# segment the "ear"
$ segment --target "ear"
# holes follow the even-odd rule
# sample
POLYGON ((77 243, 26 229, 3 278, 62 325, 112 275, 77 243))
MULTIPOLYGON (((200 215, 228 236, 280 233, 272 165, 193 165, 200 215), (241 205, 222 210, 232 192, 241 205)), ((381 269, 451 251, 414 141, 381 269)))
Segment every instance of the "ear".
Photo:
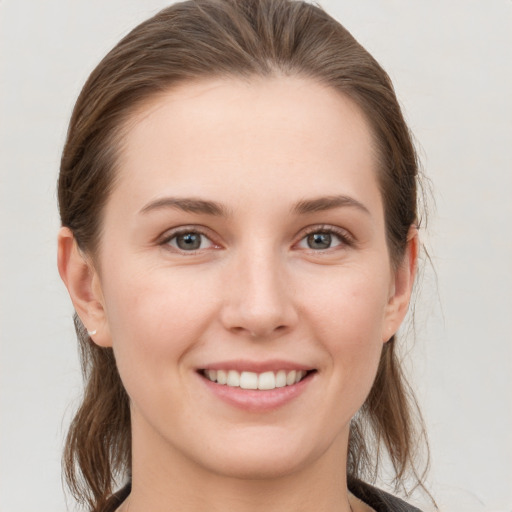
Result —
POLYGON ((98 273, 89 257, 88 259, 79 248, 71 230, 63 226, 58 233, 58 267, 59 273, 68 291, 76 312, 89 333, 89 335, 96 344, 103 347, 108 347, 112 346, 105 310, 105 306, 98 273))
POLYGON ((409 229, 407 245, 403 259, 394 274, 390 289, 390 293, 385 316, 385 323, 383 333, 383 342, 387 342, 398 330, 406 315, 408 308, 411 296, 417 269, 419 242, 418 231, 415 225, 409 229))

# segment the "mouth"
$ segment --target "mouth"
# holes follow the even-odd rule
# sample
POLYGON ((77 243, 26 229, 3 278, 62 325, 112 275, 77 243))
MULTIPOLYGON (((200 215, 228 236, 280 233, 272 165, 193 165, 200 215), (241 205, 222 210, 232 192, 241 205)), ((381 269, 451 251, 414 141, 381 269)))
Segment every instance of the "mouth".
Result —
POLYGON ((242 411, 253 413, 262 413, 276 410, 294 402, 296 398, 310 390, 318 370, 288 361, 278 360, 262 362, 239 360, 220 362, 198 369, 197 373, 211 394, 230 406, 242 411))
POLYGON ((246 390, 270 391, 280 388, 284 388, 296 385, 307 378, 312 374, 317 370, 306 370, 296 369, 288 370, 282 369, 275 371, 265 371, 260 373, 249 371, 240 371, 232 369, 201 369, 198 373, 211 382, 219 385, 246 390))

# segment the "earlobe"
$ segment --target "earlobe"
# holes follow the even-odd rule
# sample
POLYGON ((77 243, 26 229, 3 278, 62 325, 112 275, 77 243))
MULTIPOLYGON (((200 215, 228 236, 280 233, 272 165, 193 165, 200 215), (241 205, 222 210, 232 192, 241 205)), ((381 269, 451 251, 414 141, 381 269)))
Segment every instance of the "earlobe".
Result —
POLYGON ((417 269, 419 242, 418 231, 416 226, 412 226, 409 230, 406 250, 402 261, 395 271, 389 299, 386 312, 386 320, 383 335, 383 341, 386 342, 397 332, 406 315, 410 301, 417 269))
POLYGON ((62 227, 59 232, 58 239, 58 267, 59 273, 68 291, 76 312, 85 326, 89 335, 97 345, 105 347, 111 346, 111 342, 99 277, 92 263, 80 250, 71 230, 66 227, 62 227))

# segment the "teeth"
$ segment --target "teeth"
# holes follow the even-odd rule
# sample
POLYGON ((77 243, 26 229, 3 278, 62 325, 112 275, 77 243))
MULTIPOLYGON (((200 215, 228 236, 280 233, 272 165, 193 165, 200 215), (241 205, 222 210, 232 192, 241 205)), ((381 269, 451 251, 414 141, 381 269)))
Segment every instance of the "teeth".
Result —
POLYGON ((239 387, 240 385, 240 375, 237 371, 233 370, 230 370, 227 375, 227 385, 233 387, 239 387))
POLYGON ((303 370, 292 370, 290 371, 280 370, 276 372, 269 371, 258 374, 254 372, 244 371, 240 373, 235 370, 209 370, 204 371, 204 375, 211 381, 232 387, 238 387, 249 390, 269 390, 292 385, 301 381, 305 376, 307 372, 303 370))
POLYGON ((276 386, 276 379, 275 374, 271 371, 261 373, 257 379, 258 381, 258 389, 263 390, 270 390, 275 388, 276 386))
POLYGON ((282 370, 281 370, 276 373, 275 382, 275 386, 278 387, 282 387, 286 386, 286 379, 287 379, 286 375, 286 371, 282 370))
POLYGON ((291 385, 295 383, 296 377, 297 372, 294 369, 287 374, 286 380, 286 384, 289 385, 291 385))
MULTIPOLYGON (((239 386, 243 389, 258 389, 258 376, 256 373, 244 371, 240 374, 239 386)), ((229 381, 228 384, 229 386, 229 381)))

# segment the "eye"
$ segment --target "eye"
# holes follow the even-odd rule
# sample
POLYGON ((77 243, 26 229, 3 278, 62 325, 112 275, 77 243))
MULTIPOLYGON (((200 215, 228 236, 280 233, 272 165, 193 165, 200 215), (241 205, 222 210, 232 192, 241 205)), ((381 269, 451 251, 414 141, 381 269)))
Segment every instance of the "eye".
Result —
POLYGON ((351 241, 348 234, 339 232, 332 228, 315 228, 308 233, 301 239, 298 245, 300 248, 309 249, 316 251, 328 250, 336 247, 350 245, 351 241))
POLYGON ((163 243, 181 251, 189 252, 207 249, 215 246, 215 244, 205 235, 196 231, 183 231, 185 232, 176 233, 166 239, 163 243))

